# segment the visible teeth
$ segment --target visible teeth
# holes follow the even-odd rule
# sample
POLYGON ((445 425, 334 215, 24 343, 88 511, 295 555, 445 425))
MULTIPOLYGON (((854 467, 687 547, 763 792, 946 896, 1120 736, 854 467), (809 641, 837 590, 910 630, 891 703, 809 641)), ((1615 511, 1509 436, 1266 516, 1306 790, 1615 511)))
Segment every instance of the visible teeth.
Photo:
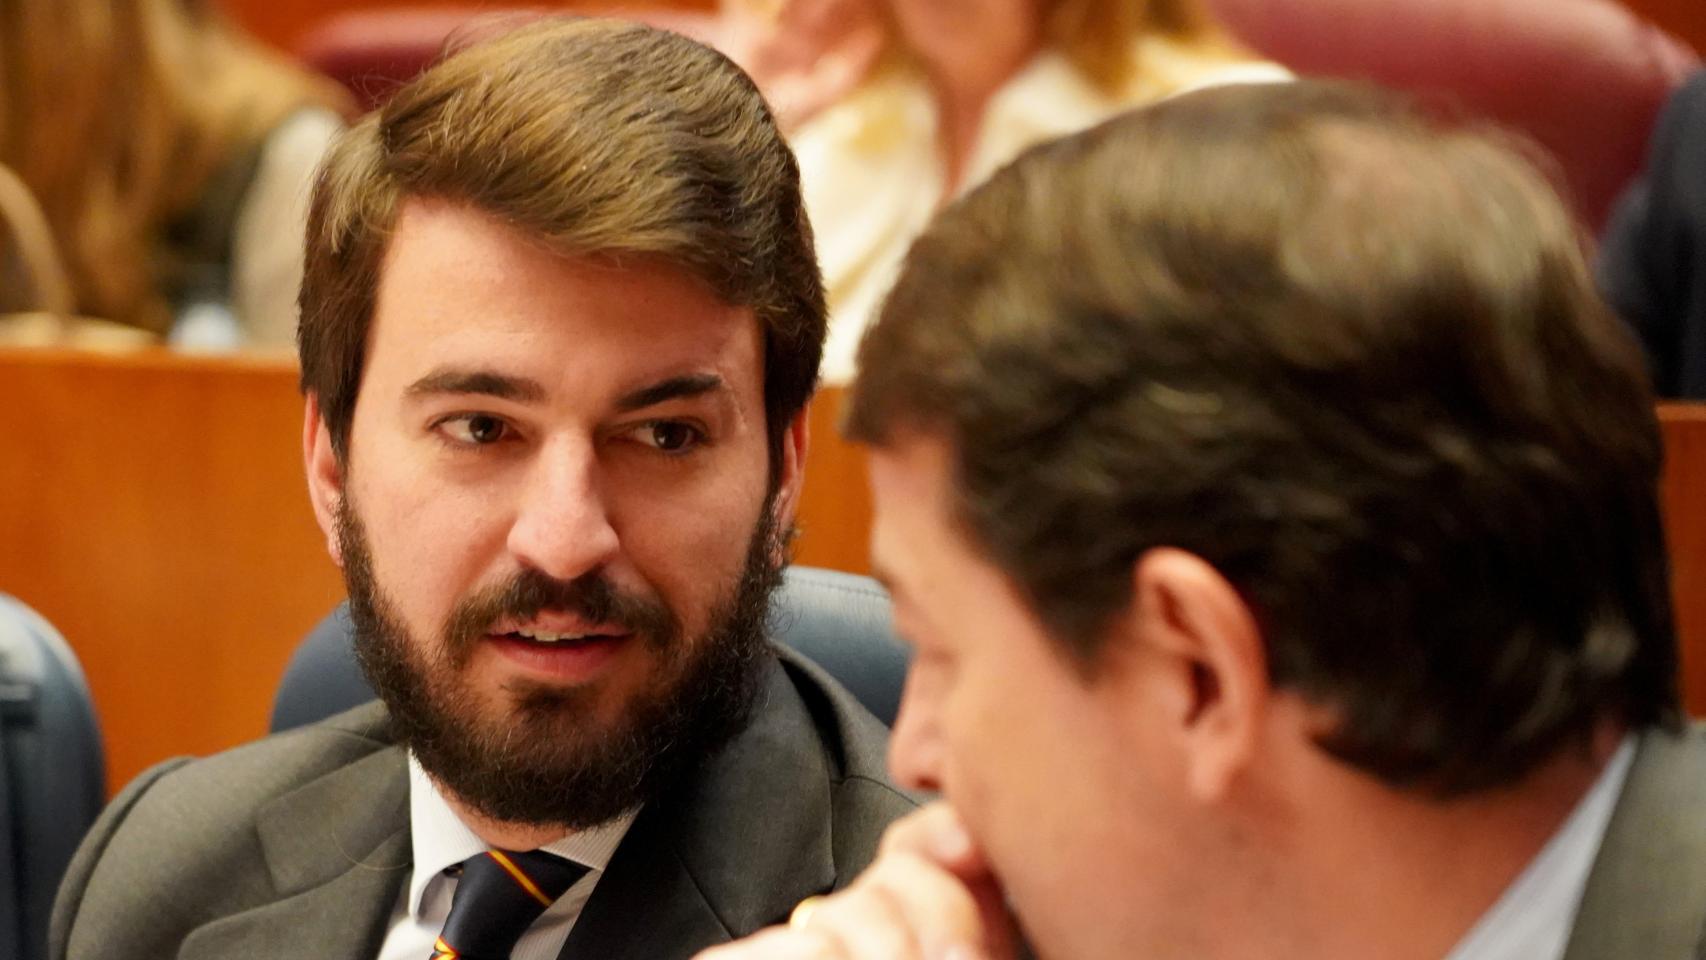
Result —
POLYGON ((540 643, 555 643, 567 640, 579 640, 584 639, 585 635, 581 635, 536 631, 518 630, 517 635, 540 643))

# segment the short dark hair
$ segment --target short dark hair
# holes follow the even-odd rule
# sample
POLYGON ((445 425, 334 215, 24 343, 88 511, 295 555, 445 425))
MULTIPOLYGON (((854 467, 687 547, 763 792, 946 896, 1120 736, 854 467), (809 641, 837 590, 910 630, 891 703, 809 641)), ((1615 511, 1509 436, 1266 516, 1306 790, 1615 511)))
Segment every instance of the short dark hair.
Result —
POLYGON ((310 212, 299 334, 303 390, 316 396, 335 451, 343 459, 364 364, 366 342, 388 239, 403 200, 410 196, 465 201, 569 254, 658 256, 698 276, 728 303, 753 307, 763 332, 766 415, 774 472, 781 435, 815 390, 826 321, 822 283, 800 194, 798 166, 752 81, 725 57, 682 36, 632 23, 567 17, 541 19, 456 53, 404 87, 385 106, 348 131, 329 153, 317 179, 310 212))
POLYGON ((1273 682, 1333 708, 1341 721, 1321 746, 1389 782, 1448 795, 1513 782, 1608 717, 1636 726, 1679 722, 1675 652, 1657 489, 1662 454, 1653 401, 1637 346, 1594 294, 1581 233, 1547 180, 1507 137, 1431 119, 1391 96, 1355 87, 1303 82, 1195 92, 1032 151, 941 215, 916 245, 861 351, 846 424, 855 439, 879 445, 906 431, 945 438, 953 448, 960 519, 971 540, 1017 583, 1071 661, 1093 676, 1112 615, 1132 602, 1131 568, 1147 549, 1173 545, 1205 558, 1244 595, 1265 633, 1273 682))

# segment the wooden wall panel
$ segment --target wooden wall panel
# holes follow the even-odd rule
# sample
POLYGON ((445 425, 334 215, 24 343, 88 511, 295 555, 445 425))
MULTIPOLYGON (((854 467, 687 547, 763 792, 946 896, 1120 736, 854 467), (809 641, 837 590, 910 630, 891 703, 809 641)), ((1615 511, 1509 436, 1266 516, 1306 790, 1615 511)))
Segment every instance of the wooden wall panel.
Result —
POLYGON ((116 789, 146 766, 175 754, 212 752, 264 734, 273 691, 294 643, 341 597, 341 581, 326 554, 306 498, 299 448, 301 413, 293 361, 199 361, 157 352, 120 359, 70 354, 0 352, 0 409, 7 410, 8 440, 0 446, 0 588, 38 609, 64 633, 87 672, 106 740, 110 788, 116 789))
POLYGON ((814 400, 809 414, 811 441, 797 522, 800 535, 795 544, 795 561, 801 564, 869 574, 869 535, 872 508, 866 477, 864 450, 842 440, 838 427, 844 391, 837 387, 825 387, 814 400))

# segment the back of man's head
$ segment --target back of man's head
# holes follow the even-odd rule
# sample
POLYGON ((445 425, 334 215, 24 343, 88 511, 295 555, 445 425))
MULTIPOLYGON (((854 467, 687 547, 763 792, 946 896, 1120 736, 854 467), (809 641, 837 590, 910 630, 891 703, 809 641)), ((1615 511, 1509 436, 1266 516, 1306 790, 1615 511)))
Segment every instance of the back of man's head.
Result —
POLYGON ((466 203, 518 228, 559 253, 661 259, 689 271, 732 305, 752 306, 763 329, 766 408, 773 458, 783 430, 814 388, 826 319, 822 288, 800 195, 796 163, 752 82, 724 57, 684 37, 626 22, 563 18, 533 22, 457 53, 404 88, 342 138, 326 160, 314 193, 309 225, 299 338, 304 390, 316 396, 335 448, 346 457, 348 432, 363 371, 365 345, 390 232, 405 198, 430 198, 466 203))
POLYGON ((1543 175, 1499 137, 1437 123, 1373 91, 1302 83, 1220 89, 1186 96, 1031 152, 942 215, 917 245, 862 351, 848 421, 853 437, 881 447, 907 432, 943 438, 951 450, 956 515, 972 543, 1014 582, 1067 660, 1091 678, 1104 661, 1108 622, 1133 601, 1133 566, 1152 548, 1175 547, 1204 559, 1238 590, 1261 628, 1271 682, 1331 711, 1321 747, 1390 784, 1449 796, 1515 782, 1608 721, 1636 727, 1677 721, 1676 671, 1662 531, 1655 498, 1661 446, 1639 351, 1594 295, 1579 232, 1543 175))

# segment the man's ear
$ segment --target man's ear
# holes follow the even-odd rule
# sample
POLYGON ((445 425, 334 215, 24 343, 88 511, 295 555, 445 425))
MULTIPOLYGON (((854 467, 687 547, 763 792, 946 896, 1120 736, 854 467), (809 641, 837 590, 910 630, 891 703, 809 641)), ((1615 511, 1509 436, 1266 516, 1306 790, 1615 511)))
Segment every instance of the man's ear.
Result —
POLYGON ((332 560, 341 567, 343 563, 337 531, 336 517, 343 498, 344 467, 337 456, 327 427, 319 409, 317 395, 310 393, 306 396, 303 433, 303 447, 309 495, 318 522, 327 540, 327 548, 332 560))
POLYGON ((772 503, 773 519, 778 530, 789 531, 796 517, 803 483, 810 438, 809 404, 798 412, 783 433, 780 446, 776 493, 772 503))
POLYGON ((1266 731, 1271 693, 1265 646, 1254 616, 1239 593, 1211 564, 1192 554, 1172 547, 1147 551, 1133 567, 1134 588, 1133 625, 1146 663, 1159 667, 1149 679, 1162 685, 1164 734, 1179 747, 1189 792, 1200 801, 1215 802, 1223 798, 1235 780, 1257 756, 1266 731))

